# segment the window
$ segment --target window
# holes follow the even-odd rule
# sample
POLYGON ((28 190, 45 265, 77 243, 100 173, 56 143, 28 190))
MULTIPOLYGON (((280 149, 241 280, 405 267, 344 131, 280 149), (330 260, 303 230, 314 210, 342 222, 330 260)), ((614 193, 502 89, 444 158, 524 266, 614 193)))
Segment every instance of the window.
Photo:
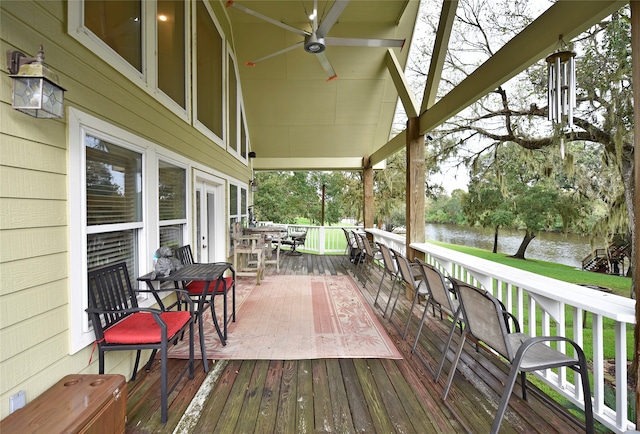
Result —
POLYGON ((228 149, 233 153, 238 153, 238 118, 239 120, 238 111, 238 83, 237 81, 235 64, 233 59, 230 55, 228 58, 228 93, 229 91, 228 104, 229 132, 228 139, 228 149))
POLYGON ((127 0, 123 1, 113 0, 86 0, 84 10, 84 22, 86 27, 138 71, 142 71, 142 22, 142 0, 127 0))
POLYGON ((185 6, 183 0, 157 0, 157 36, 158 46, 157 50, 158 56, 158 88, 183 108, 186 108, 186 35, 185 6))
POLYGON ((153 1, 131 0, 81 0, 67 2, 68 12, 68 33, 106 62, 165 105, 170 110, 187 121, 191 118, 187 110, 191 98, 187 92, 187 78, 189 74, 189 45, 190 24, 188 19, 191 2, 182 0, 161 0, 153 1))
POLYGON ((182 168, 161 160, 159 161, 158 178, 159 228, 159 245, 174 248, 183 245, 183 235, 186 224, 186 170, 182 168))
MULTIPOLYGON (((153 254, 160 245, 183 245, 188 233, 188 207, 189 189, 187 184, 189 161, 149 141, 71 107, 69 113, 69 227, 70 265, 69 276, 71 293, 69 298, 71 354, 79 351, 92 343, 95 338, 85 311, 88 305, 87 282, 87 270, 123 261, 127 263, 127 267, 134 286, 138 276, 151 270, 153 254)), ((146 307, 154 303, 153 298, 141 299, 140 304, 146 307)))
POLYGON ((125 261, 132 278, 138 274, 137 258, 138 232, 143 225, 142 218, 142 155, 87 133, 85 139, 86 170, 85 183, 86 224, 87 228, 87 270, 115 263, 125 261))
POLYGON ((244 113, 242 110, 240 118, 240 137, 241 135, 240 144, 240 152, 242 159, 246 159, 248 155, 248 144, 247 135, 244 118, 244 113))
POLYGON ((243 227, 247 227, 248 218, 247 197, 247 189, 236 185, 230 184, 229 187, 229 234, 230 246, 233 246, 232 237, 234 223, 241 222, 243 227))
POLYGON ((197 82, 197 118, 199 122, 220 139, 224 138, 223 123, 223 64, 223 39, 205 5, 202 1, 198 1, 196 8, 196 25, 197 39, 196 46, 197 50, 196 54, 197 68, 196 66, 197 82))

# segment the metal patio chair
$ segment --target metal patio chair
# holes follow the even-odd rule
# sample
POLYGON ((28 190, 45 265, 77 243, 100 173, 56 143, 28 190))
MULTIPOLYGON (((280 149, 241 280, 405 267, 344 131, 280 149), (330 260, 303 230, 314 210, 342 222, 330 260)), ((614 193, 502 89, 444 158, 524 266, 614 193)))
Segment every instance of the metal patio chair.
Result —
POLYGON ((363 287, 366 287, 366 283, 370 280, 370 274, 376 261, 380 261, 382 259, 382 255, 379 248, 372 245, 372 244, 367 237, 366 233, 355 233, 360 239, 361 243, 359 244, 362 246, 364 253, 364 264, 363 264, 365 268, 363 276, 363 287))
POLYGON ((583 350, 578 344, 567 338, 559 336, 551 336, 531 337, 520 331, 515 317, 510 316, 517 328, 515 332, 509 332, 503 308, 498 300, 486 291, 457 280, 455 287, 461 304, 465 322, 458 348, 452 363, 446 387, 443 394, 443 399, 447 398, 467 336, 470 336, 481 342, 491 350, 504 357, 511 367, 491 429, 492 434, 497 433, 499 429, 518 375, 520 372, 523 397, 526 401, 526 372, 562 367, 568 367, 580 374, 584 400, 585 424, 585 431, 590 434, 594 433, 594 423, 587 363, 583 350), (545 344, 553 341, 567 343, 573 347, 578 359, 565 354, 545 344))
MULTIPOLYGON (((397 277, 398 275, 399 290, 396 296, 390 313, 388 319, 391 320, 394 311, 401 293, 402 293, 402 281, 414 291, 416 297, 428 297, 428 289, 423 283, 422 278, 422 274, 419 268, 418 264, 412 262, 401 253, 393 249, 391 249, 397 265, 398 270, 397 277)), ((386 316, 387 310, 390 304, 393 295, 391 292, 389 298, 382 317, 386 316)))
MULTIPOLYGON (((108 351, 137 350, 131 381, 135 380, 142 350, 153 350, 147 366, 149 370, 157 352, 160 351, 161 359, 161 422, 166 424, 168 417, 168 396, 188 370, 190 380, 194 377, 194 316, 193 302, 188 298, 187 303, 190 309, 181 311, 164 311, 163 309, 141 308, 138 304, 137 294, 153 292, 146 290, 133 290, 130 280, 125 261, 88 272, 88 296, 89 306, 86 310, 93 326, 99 355, 99 374, 104 374, 104 353, 108 351), (175 342, 189 329, 189 361, 169 389, 168 385, 168 345, 175 342)), ((185 294, 184 290, 172 290, 180 294, 185 294)))
POLYGON ((389 296, 390 298, 393 291, 394 287, 397 282, 397 272, 398 274, 397 266, 393 253, 389 247, 379 242, 377 244, 382 256, 383 268, 383 273, 380 282, 379 287, 374 300, 374 307, 376 305, 382 309, 382 307, 378 304, 378 300, 383 284, 385 275, 388 275, 392 285, 389 296))
MULTIPOLYGON (((423 281, 429 293, 424 309, 419 327, 413 344, 411 352, 416 354, 426 368, 434 375, 435 381, 438 381, 440 375, 457 325, 462 319, 461 310, 459 301, 455 297, 454 286, 455 284, 453 280, 446 277, 435 267, 417 258, 413 261, 419 265, 423 277, 423 281), (432 371, 427 362, 416 349, 424 326, 429 306, 431 306, 434 314, 436 309, 440 312, 440 319, 443 320, 443 313, 445 313, 451 318, 450 330, 448 336, 437 371, 432 371)), ((413 310, 418 298, 418 293, 416 293, 411 308, 403 336, 405 339, 408 332, 413 310)))
POLYGON ((352 269, 354 276, 359 278, 358 274, 361 268, 361 265, 364 261, 365 254, 364 250, 364 246, 362 245, 362 241, 358 235, 358 233, 352 230, 348 232, 350 232, 354 248, 353 249, 353 255, 352 259, 353 265, 352 269))

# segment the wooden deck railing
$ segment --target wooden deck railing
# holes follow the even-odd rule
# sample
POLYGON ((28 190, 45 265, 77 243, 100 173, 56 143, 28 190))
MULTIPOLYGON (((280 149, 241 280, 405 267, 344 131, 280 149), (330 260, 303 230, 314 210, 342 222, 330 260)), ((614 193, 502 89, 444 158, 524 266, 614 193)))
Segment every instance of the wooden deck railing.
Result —
MULTIPOLYGON (((592 362, 593 396, 594 417, 612 431, 619 433, 635 429, 635 425, 629 419, 629 391, 627 387, 615 387, 606 381, 605 368, 612 356, 604 353, 604 342, 614 342, 615 385, 628 385, 627 346, 632 342, 635 320, 635 300, 622 297, 545 277, 427 243, 412 243, 411 248, 425 253, 428 262, 438 267, 446 274, 491 291, 518 319, 526 332, 531 336, 555 334, 571 338, 584 348, 593 348, 591 355, 592 362), (587 333, 584 318, 591 317, 591 334, 587 333)), ((536 376, 546 383, 558 393, 583 409, 582 394, 579 383, 563 369, 536 372, 536 376)), ((405 251, 405 237, 376 229, 366 229, 376 240, 400 251, 405 251)))

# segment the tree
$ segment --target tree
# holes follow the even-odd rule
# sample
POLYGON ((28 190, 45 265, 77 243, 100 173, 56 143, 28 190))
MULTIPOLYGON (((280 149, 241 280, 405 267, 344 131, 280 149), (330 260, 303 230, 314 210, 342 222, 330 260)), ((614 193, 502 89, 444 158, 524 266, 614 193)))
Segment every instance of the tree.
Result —
POLYGON ((525 225, 525 235, 521 244, 513 257, 521 259, 525 259, 525 251, 529 244, 541 230, 549 226, 553 221, 556 215, 555 202, 558 196, 556 191, 539 184, 531 186, 524 185, 515 196, 516 212, 518 219, 525 225))
POLYGON ((387 159, 386 168, 374 172, 374 185, 375 219, 379 228, 384 226, 386 230, 391 231, 397 222, 393 221, 392 217, 398 214, 401 209, 404 217, 402 225, 406 222, 405 210, 406 184, 406 156, 404 151, 398 151, 387 159))
MULTIPOLYGON (((625 234, 635 253, 634 222, 633 137, 633 113, 631 77, 630 8, 626 6, 573 41, 577 55, 577 103, 572 130, 555 127, 547 120, 548 110, 546 106, 546 63, 542 60, 507 83, 500 86, 438 130, 437 135, 455 139, 448 142, 437 140, 432 143, 442 146, 438 149, 441 160, 457 153, 464 164, 473 165, 475 160, 484 153, 491 153, 498 144, 508 142, 516 143, 524 149, 557 152, 572 142, 597 144, 603 151, 603 159, 590 177, 613 174, 608 190, 592 191, 595 195, 585 199, 601 201, 607 208, 601 219, 592 227, 592 234, 609 238, 617 234, 625 234)), ((451 39, 457 45, 455 53, 466 52, 469 56, 455 56, 451 54, 447 57, 443 93, 466 77, 475 67, 498 50, 504 43, 531 21, 533 2, 516 1, 489 2, 485 0, 462 0, 458 8, 457 23, 451 39)), ((414 64, 414 70, 420 72, 427 69, 414 64)), ((635 296, 635 282, 634 278, 631 296, 635 296)))
POLYGON ((445 194, 438 195, 427 204, 425 220, 428 222, 463 225, 467 222, 463 208, 463 204, 467 195, 466 191, 459 189, 455 189, 450 196, 445 194))
POLYGON ((295 223, 298 218, 302 217, 307 218, 314 224, 320 224, 322 209, 322 187, 325 186, 325 223, 329 224, 339 222, 344 217, 343 202, 347 195, 348 178, 341 172, 260 172, 255 174, 259 189, 254 196, 254 212, 257 219, 285 223, 295 223))
POLYGON ((475 177, 471 181, 468 187, 469 191, 463 202, 463 209, 468 222, 472 225, 478 223, 483 227, 490 227, 494 229, 494 234, 493 253, 497 253, 498 249, 498 244, 499 228, 513 225, 515 218, 512 203, 505 198, 499 186, 495 182, 488 179, 475 177))

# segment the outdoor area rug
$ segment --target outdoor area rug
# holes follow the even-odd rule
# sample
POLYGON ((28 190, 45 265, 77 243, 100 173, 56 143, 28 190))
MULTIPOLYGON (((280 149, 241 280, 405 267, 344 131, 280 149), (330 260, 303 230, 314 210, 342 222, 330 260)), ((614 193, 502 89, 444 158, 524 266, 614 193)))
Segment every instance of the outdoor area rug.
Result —
MULTIPOLYGON (((402 359, 401 355, 391 341, 350 276, 267 276, 260 285, 255 285, 255 279, 237 279, 236 300, 236 323, 229 323, 227 345, 222 346, 212 323, 209 310, 205 316, 206 351, 208 359, 265 360, 294 360, 328 358, 379 358, 402 359)), ((169 357, 188 359, 188 344, 186 338, 169 351, 169 357)), ((222 299, 217 296, 216 311, 221 322, 222 299)), ((195 338, 195 357, 201 358, 198 334, 195 338)), ((231 307, 231 293, 227 304, 231 307)))

